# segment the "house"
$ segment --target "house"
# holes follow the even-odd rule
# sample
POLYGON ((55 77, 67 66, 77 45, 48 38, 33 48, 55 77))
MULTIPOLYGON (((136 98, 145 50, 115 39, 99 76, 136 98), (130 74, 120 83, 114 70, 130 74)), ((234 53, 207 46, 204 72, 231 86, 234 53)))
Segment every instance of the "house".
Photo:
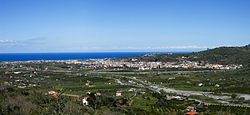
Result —
POLYGON ((146 70, 150 70, 150 68, 148 67, 139 67, 139 70, 143 70, 142 71, 146 70))
POLYGON ((205 85, 203 83, 199 83, 198 86, 200 87, 205 85))
POLYGON ((195 111, 195 107, 191 106, 188 106, 186 109, 186 111, 195 111))
POLYGON ((95 93, 87 92, 87 96, 85 96, 82 98, 82 102, 84 106, 88 106, 90 101, 92 100, 96 100, 96 94, 95 93))
POLYGON ((196 113, 196 108, 193 106, 188 106, 186 109, 187 113, 186 111, 185 115, 198 115, 197 111, 196 113))
POLYGON ((215 87, 220 87, 220 85, 218 84, 216 84, 215 87))
POLYGON ((56 98, 58 97, 58 93, 55 91, 50 91, 49 90, 48 95, 56 98))
POLYGON ((58 93, 54 91, 53 91, 49 91, 48 94, 50 95, 54 95, 58 93))
POLYGON ((137 59, 132 58, 131 61, 137 61, 137 59))
POLYGON ((87 82, 85 84, 86 86, 90 86, 91 83, 88 79, 87 82))
POLYGON ((82 102, 84 106, 88 106, 89 104, 88 99, 91 97, 87 96, 83 98, 82 101, 82 102))
POLYGON ((122 96, 122 92, 121 91, 117 91, 116 94, 117 98, 119 96, 122 96))
POLYGON ((180 96, 174 96, 170 99, 175 100, 179 100, 180 101, 185 100, 185 98, 180 96))
POLYGON ((189 111, 191 112, 186 112, 185 115, 198 115, 198 113, 194 111, 189 111))
POLYGON ((175 80, 175 77, 171 77, 169 78, 167 79, 169 80, 175 80))
POLYGON ((101 96, 101 93, 100 92, 96 92, 95 96, 96 95, 97 96, 101 96))
POLYGON ((135 82, 131 80, 127 81, 132 84, 135 84, 135 82))
POLYGON ((22 72, 16 71, 18 72, 14 72, 14 74, 20 74, 22 72))

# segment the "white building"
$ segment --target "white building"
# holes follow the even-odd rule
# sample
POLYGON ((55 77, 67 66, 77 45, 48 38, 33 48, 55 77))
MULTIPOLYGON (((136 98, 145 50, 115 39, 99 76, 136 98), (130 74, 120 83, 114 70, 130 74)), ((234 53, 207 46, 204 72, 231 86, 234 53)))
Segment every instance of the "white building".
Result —
POLYGON ((87 100, 89 97, 84 97, 82 100, 82 102, 84 106, 88 106, 89 104, 87 100))
POLYGON ((122 92, 121 91, 117 91, 116 94, 116 96, 122 96, 122 92))

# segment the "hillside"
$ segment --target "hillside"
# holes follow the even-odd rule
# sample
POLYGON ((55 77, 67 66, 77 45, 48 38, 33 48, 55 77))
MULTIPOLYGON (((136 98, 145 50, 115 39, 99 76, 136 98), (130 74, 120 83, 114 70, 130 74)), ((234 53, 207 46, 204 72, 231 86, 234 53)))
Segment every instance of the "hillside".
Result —
POLYGON ((221 47, 213 49, 211 49, 204 51, 199 52, 195 52, 189 55, 189 60, 193 60, 197 61, 201 60, 208 61, 210 63, 230 64, 241 64, 245 65, 249 64, 250 60, 250 45, 246 45, 248 46, 238 47, 221 47))
POLYGON ((181 60, 182 60, 183 55, 184 56, 188 58, 185 60, 194 61, 206 61, 210 63, 229 64, 235 64, 250 65, 250 44, 245 46, 239 47, 221 47, 198 52, 194 52, 190 54, 161 54, 147 55, 140 57, 132 57, 129 59, 135 58, 139 60, 137 61, 156 61, 169 62, 181 60))

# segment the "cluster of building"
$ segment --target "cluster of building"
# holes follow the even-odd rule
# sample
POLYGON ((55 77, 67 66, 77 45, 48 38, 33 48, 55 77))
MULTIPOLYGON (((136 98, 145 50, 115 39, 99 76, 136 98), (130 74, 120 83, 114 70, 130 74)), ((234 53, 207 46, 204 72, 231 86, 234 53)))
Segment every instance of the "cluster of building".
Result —
MULTIPOLYGON (((80 60, 46 60, 30 61, 10 62, 2 62, 2 65, 9 64, 13 64, 11 65, 30 63, 30 64, 53 63, 60 63, 72 65, 71 64, 77 65, 75 64, 80 65, 83 67, 90 68, 94 68, 98 69, 98 68, 102 69, 106 69, 111 68, 115 69, 132 68, 140 70, 147 70, 165 68, 183 68, 187 69, 191 68, 198 69, 225 69, 223 70, 237 69, 242 67, 242 65, 231 64, 229 65, 215 64, 211 64, 207 62, 201 61, 202 62, 192 61, 185 60, 185 58, 183 58, 179 61, 173 62, 150 62, 138 61, 138 59, 129 59, 131 60, 123 59, 115 59, 117 60, 111 59, 100 59, 80 60)), ((25 68, 28 70, 33 69, 31 68, 25 68)))
POLYGON ((191 68, 198 69, 223 69, 227 70, 232 69, 237 69, 242 67, 242 65, 238 65, 234 64, 228 65, 214 64, 199 62, 193 61, 189 61, 171 62, 146 62, 136 61, 135 59, 131 61, 118 60, 104 59, 98 59, 94 60, 82 61, 74 60, 70 60, 65 62, 65 63, 70 64, 80 64, 84 66, 84 67, 95 68, 101 68, 106 69, 110 68, 117 69, 128 68, 132 68, 140 70, 147 70, 165 68, 183 68, 187 69, 191 68))
POLYGON ((4 76, 5 75, 9 77, 4 79, 9 79, 7 80, 2 84, 12 86, 19 88, 35 87, 36 87, 40 86, 39 82, 36 82, 41 80, 44 78, 36 78, 32 79, 33 75, 34 77, 35 75, 34 73, 22 72, 17 71, 13 72, 5 72, 4 76))

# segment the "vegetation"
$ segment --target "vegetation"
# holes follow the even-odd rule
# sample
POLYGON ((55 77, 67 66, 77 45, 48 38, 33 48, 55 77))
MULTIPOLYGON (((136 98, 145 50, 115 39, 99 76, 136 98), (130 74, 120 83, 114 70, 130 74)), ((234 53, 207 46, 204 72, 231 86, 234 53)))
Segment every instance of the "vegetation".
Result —
POLYGON ((196 52, 184 54, 161 54, 147 55, 140 57, 131 57, 130 59, 134 58, 139 59, 136 61, 149 61, 168 62, 172 62, 181 61, 182 56, 187 57, 188 60, 193 61, 203 61, 211 63, 220 64, 240 64, 250 67, 250 45, 245 45, 247 46, 239 47, 221 47, 213 49, 209 49, 205 51, 196 52))
POLYGON ((190 61, 191 60, 195 60, 197 61, 201 60, 208 61, 210 63, 228 64, 238 64, 249 65, 250 63, 250 45, 245 45, 247 46, 239 47, 223 47, 212 49, 211 49, 204 51, 193 53, 189 56, 190 61))
POLYGON ((225 47, 189 54, 164 54, 150 55, 139 57, 137 61, 187 61, 200 61, 212 63, 227 64, 243 64, 243 68, 232 70, 195 69, 171 68, 157 68, 150 70, 140 71, 135 68, 131 68, 124 70, 118 70, 115 68, 86 68, 79 64, 67 64, 63 62, 21 63, 0 63, 0 114, 22 114, 27 115, 48 114, 87 114, 100 115, 135 114, 133 115, 150 114, 158 115, 167 114, 182 115, 187 112, 188 107, 193 107, 199 114, 208 115, 224 114, 227 115, 246 115, 250 113, 250 100, 239 96, 242 94, 246 95, 250 93, 249 49, 250 45, 242 47, 225 47), (149 88, 158 85, 165 88, 170 88, 184 91, 211 92, 210 96, 202 95, 193 95, 185 96, 175 93, 168 93, 162 90, 158 91, 149 88), (227 99, 220 99, 212 98, 211 96, 223 96, 227 99), (82 102, 86 98, 88 102, 87 105, 82 102), (183 60, 182 56, 186 57, 187 60, 183 60))

